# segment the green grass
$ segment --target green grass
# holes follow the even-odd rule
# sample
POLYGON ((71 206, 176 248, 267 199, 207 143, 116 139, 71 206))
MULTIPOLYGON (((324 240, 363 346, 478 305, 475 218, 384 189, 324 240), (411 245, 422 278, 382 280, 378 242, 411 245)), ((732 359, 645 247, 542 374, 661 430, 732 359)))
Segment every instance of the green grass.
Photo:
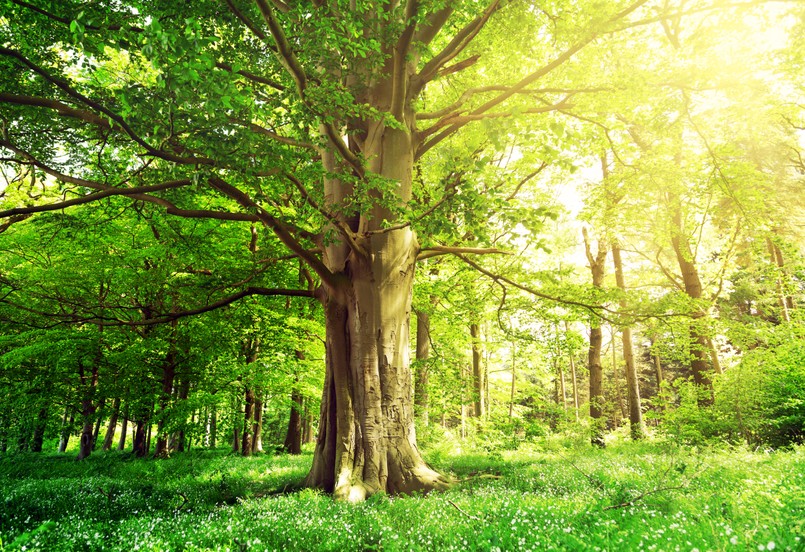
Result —
POLYGON ((451 454, 433 450, 428 460, 460 481, 449 491, 428 496, 402 497, 375 496, 360 505, 336 503, 328 496, 309 490, 276 494, 296 487, 310 466, 310 455, 242 458, 218 452, 193 452, 160 461, 140 461, 116 454, 98 454, 79 464, 71 457, 32 454, 0 455, 0 536, 5 550, 402 550, 701 550, 805 550, 805 448, 767 454, 739 449, 727 451, 681 449, 658 443, 616 444, 605 450, 565 448, 553 441, 516 452, 451 454))

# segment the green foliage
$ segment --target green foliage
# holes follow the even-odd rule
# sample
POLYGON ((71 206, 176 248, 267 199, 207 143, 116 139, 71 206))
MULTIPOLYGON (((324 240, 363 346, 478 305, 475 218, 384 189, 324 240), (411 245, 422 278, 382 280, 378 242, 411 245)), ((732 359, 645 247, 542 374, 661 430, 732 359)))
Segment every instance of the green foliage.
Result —
POLYGON ((158 462, 127 461, 118 454, 96 455, 79 464, 63 457, 24 455, 0 456, 0 536, 6 550, 220 550, 244 548, 251 550, 598 550, 631 549, 664 550, 752 549, 799 550, 805 537, 802 495, 805 490, 805 459, 800 448, 787 453, 752 453, 740 448, 726 452, 680 448, 661 443, 613 444, 607 449, 567 448, 565 444, 547 438, 518 453, 501 451, 493 455, 470 453, 429 456, 436 467, 450 474, 457 482, 449 492, 420 496, 394 498, 380 494, 358 505, 334 503, 331 497, 311 489, 279 495, 272 492, 292 489, 303 477, 311 457, 237 458, 207 451, 158 462))

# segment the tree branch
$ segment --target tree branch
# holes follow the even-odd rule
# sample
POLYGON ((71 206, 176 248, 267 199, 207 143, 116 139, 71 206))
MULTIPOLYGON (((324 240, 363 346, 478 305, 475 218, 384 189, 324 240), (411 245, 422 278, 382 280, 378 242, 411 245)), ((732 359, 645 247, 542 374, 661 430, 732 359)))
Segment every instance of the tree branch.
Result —
POLYGON ((341 282, 324 264, 321 260, 305 248, 294 236, 290 227, 267 212, 244 192, 217 177, 211 177, 208 182, 215 189, 234 200, 245 209, 254 212, 260 221, 273 231, 280 241, 307 263, 325 283, 336 288, 341 282))
POLYGON ((496 254, 513 255, 513 252, 494 248, 480 248, 445 246, 432 246, 430 247, 422 248, 416 260, 422 260, 447 254, 453 254, 459 256, 462 254, 496 254))

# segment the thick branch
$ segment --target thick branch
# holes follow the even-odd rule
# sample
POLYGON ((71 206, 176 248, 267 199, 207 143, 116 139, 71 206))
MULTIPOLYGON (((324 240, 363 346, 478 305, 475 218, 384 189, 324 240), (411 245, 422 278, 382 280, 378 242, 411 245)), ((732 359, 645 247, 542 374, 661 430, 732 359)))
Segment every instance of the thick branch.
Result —
POLYGON ((59 210, 72 206, 84 204, 102 199, 108 197, 118 195, 125 195, 130 196, 187 186, 193 183, 189 180, 176 180, 150 186, 143 186, 128 188, 110 188, 97 192, 78 197, 73 199, 51 204, 25 207, 19 207, 6 210, 0 212, 0 218, 12 217, 17 215, 30 214, 59 210))
POLYGON ((417 256, 417 260, 421 260, 447 254, 453 254, 457 255, 466 254, 499 254, 512 255, 512 252, 495 248, 479 248, 463 247, 441 246, 432 246, 432 247, 421 248, 419 255, 417 256))
POLYGON ((259 220, 274 232, 277 237, 292 251, 308 264, 326 284, 334 287, 339 284, 339 280, 324 264, 321 260, 305 248, 294 236, 290 228, 285 224, 264 210, 260 205, 256 203, 244 192, 217 177, 211 177, 208 182, 215 189, 234 200, 244 208, 255 213, 259 220))
POLYGON ((484 26, 493 13, 499 9, 501 3, 500 0, 494 0, 481 15, 477 17, 457 33, 446 47, 429 61, 424 66, 415 79, 416 83, 414 93, 418 92, 431 80, 435 77, 443 66, 462 52, 477 35, 484 26))

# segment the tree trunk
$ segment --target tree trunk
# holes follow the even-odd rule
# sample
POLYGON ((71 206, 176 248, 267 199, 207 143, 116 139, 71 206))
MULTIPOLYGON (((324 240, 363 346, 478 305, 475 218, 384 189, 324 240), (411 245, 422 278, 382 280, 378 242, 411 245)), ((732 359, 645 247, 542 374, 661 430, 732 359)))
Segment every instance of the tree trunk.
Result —
MULTIPOLYGON (((611 325, 610 327, 611 335, 612 359, 613 371, 613 384, 615 388, 618 406, 621 412, 621 419, 626 417, 628 413, 628 410, 623 399, 622 391, 619 380, 619 374, 617 358, 616 335, 616 331, 615 327, 611 325)), ((620 427, 620 418, 616 425, 620 427)))
POLYGON ((305 400, 305 410, 303 426, 303 443, 305 444, 313 442, 314 438, 314 434, 313 427, 314 423, 313 414, 310 410, 308 406, 309 401, 305 400))
POLYGON ((511 372, 511 388, 510 392, 509 413, 509 418, 512 419, 515 400, 516 388, 516 344, 512 341, 512 349, 511 372))
POLYGON ((98 362, 93 362, 90 374, 87 376, 83 364, 79 364, 79 377, 83 393, 82 403, 81 401, 83 425, 80 440, 79 453, 77 459, 81 460, 87 457, 91 454, 93 447, 93 417, 96 411, 96 407, 94 403, 94 396, 98 381, 98 362))
POLYGON ((100 428, 102 424, 103 412, 105 408, 106 399, 102 398, 96 412, 96 420, 92 436, 92 447, 94 451, 97 447, 97 443, 99 436, 100 432, 100 428))
POLYGON ((64 453, 66 450, 72 430, 72 427, 74 423, 74 413, 72 408, 69 405, 65 407, 65 411, 62 419, 61 430, 58 448, 58 453, 64 453), (69 414, 69 421, 68 418, 68 412, 69 414))
POLYGON ((211 408, 209 419, 209 428, 208 432, 209 438, 209 447, 214 450, 217 446, 217 409, 214 404, 211 408))
POLYGON ((784 322, 790 322, 790 311, 793 307, 793 298, 786 293, 784 282, 784 271, 785 265, 781 249, 770 237, 766 237, 766 241, 771 263, 776 269, 776 278, 777 298, 781 311, 781 317, 784 322))
POLYGON ((252 453, 263 453, 264 451, 262 440, 263 401, 256 396, 254 406, 253 442, 252 449, 252 453))
MULTIPOLYGON (((593 317, 590 322, 588 358, 591 431, 591 443, 596 446, 603 447, 604 443, 603 434, 604 430, 603 415, 604 400, 603 389, 603 369, 601 357, 602 353, 603 336, 599 321, 593 317)), ((586 229, 582 229, 586 254, 591 272, 593 286, 599 289, 603 287, 604 275, 604 266, 608 248, 599 240, 597 254, 593 254, 586 229)))
POLYGON ((302 420, 301 415, 303 407, 303 400, 302 396, 297 389, 293 389, 291 396, 291 400, 288 425, 283 447, 286 452, 295 455, 301 453, 302 435, 302 420))
POLYGON ((416 370, 416 379, 414 393, 414 403, 416 412, 423 425, 427 426, 429 422, 429 395, 428 390, 429 370, 428 361, 430 354, 430 323, 429 316, 426 312, 420 311, 416 311, 417 323, 416 350, 417 369, 416 370))
POLYGON ((169 347, 162 369, 162 383, 161 392, 158 404, 157 440, 154 456, 160 458, 169 456, 168 441, 168 436, 165 427, 174 387, 174 382, 176 375, 177 356, 176 343, 176 332, 177 322, 175 319, 171 324, 171 331, 169 347))
POLYGON ((111 448, 117 424, 121 401, 120 397, 116 397, 113 403, 112 410, 106 433, 102 447, 102 451, 109 451, 111 448))
POLYGON ((472 357, 474 408, 474 417, 482 417, 485 411, 484 382, 484 376, 482 362, 481 364, 480 328, 478 323, 471 323, 470 330, 472 341, 472 357))
POLYGON ((656 340, 653 336, 650 341, 652 352, 651 353, 655 369, 655 374, 657 385, 658 394, 660 392, 664 379, 663 370, 660 357, 655 347, 656 340))
MULTIPOLYGON (((326 370, 318 438, 312 467, 306 481, 308 485, 332 491, 337 499, 358 501, 376 492, 409 493, 447 487, 447 481, 426 465, 416 445, 409 354, 409 322, 413 287, 414 265, 418 248, 413 232, 408 228, 373 234, 360 243, 369 255, 353 254, 343 258, 343 277, 335 288, 329 289, 324 302, 326 325, 326 370)), ((406 132, 387 129, 384 135, 387 147, 393 147, 393 142, 406 132)), ((328 250, 328 264, 338 264, 339 250, 331 246, 328 250)))
POLYGON ((563 410, 567 415, 568 406, 567 408, 566 391, 566 385, 564 372, 557 356, 554 356, 554 366, 557 376, 558 387, 557 400, 557 405, 561 405, 563 410))
MULTIPOLYGON (((702 286, 690 245, 685 237, 682 219, 681 210, 678 205, 679 198, 669 194, 669 203, 676 206, 673 215, 674 233, 671 240, 673 248, 682 277, 684 288, 687 295, 695 301, 701 300, 702 294, 702 286)), ((696 386, 705 388, 712 393, 712 383, 709 376, 710 370, 708 363, 708 337, 703 326, 706 316, 704 311, 698 310, 691 314, 691 321, 689 325, 689 339, 691 359, 690 368, 696 386)), ((702 403, 707 403, 712 401, 706 400, 701 400, 702 403)))
POLYGON ((120 437, 117 448, 118 451, 124 451, 127 437, 127 433, 129 424, 128 413, 128 401, 127 401, 125 410, 121 425, 121 432, 120 437))
POLYGON ((244 411, 243 433, 241 443, 241 454, 244 456, 251 456, 253 445, 252 434, 254 419, 254 405, 255 397, 253 389, 250 387, 246 387, 244 395, 244 400, 245 404, 244 411))
POLYGON ((133 440, 133 451, 136 457, 143 457, 147 454, 146 441, 146 434, 145 421, 139 420, 135 422, 135 428, 133 440))
POLYGON ((47 404, 39 410, 34 428, 31 445, 31 452, 42 452, 44 436, 47 424, 48 412, 47 404))
MULTIPOLYGON (((631 328, 627 326, 623 328, 621 333, 627 390, 627 405, 629 413, 630 427, 630 433, 633 440, 644 438, 645 429, 643 424, 641 403, 636 365, 634 359, 631 328)), ((618 245, 613 245, 612 250, 613 261, 617 286, 622 292, 626 291, 625 281, 621 256, 621 251, 618 245)), ((627 308, 626 300, 622 299, 619 304, 623 311, 627 308)))

